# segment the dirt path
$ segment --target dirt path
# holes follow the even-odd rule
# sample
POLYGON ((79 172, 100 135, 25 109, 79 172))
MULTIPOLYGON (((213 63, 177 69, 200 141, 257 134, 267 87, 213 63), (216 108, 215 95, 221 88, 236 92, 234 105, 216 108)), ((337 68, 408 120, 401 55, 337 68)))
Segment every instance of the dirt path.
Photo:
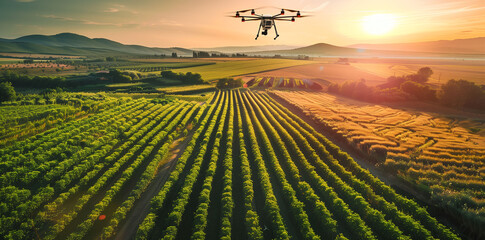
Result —
POLYGON ((150 211, 150 202, 153 197, 157 195, 170 175, 171 172, 176 165, 177 161, 184 151, 193 134, 194 131, 192 131, 187 137, 178 139, 172 143, 170 153, 164 163, 158 171, 156 176, 138 200, 136 201, 134 206, 128 214, 124 221, 120 224, 120 228, 114 238, 117 240, 134 239, 139 226, 150 211))

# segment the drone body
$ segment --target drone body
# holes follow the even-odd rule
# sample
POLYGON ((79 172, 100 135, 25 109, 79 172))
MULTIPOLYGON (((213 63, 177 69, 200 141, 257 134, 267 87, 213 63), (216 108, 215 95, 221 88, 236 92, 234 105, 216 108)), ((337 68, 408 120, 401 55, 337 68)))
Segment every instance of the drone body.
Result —
POLYGON ((280 13, 275 15, 262 15, 256 14, 254 9, 248 9, 246 10, 237 11, 235 16, 231 16, 237 18, 241 18, 241 22, 252 21, 260 21, 260 26, 259 24, 258 32, 255 39, 258 39, 261 28, 264 30, 260 33, 263 35, 267 35, 269 30, 274 26, 275 31, 276 35, 274 39, 275 41, 279 36, 276 26, 275 21, 288 21, 295 22, 295 18, 305 17, 307 16, 302 16, 298 10, 282 9, 280 13), (292 16, 284 16, 285 10, 293 13, 296 12, 296 15, 292 16), (244 16, 239 14, 250 11, 251 11, 251 15, 244 16))

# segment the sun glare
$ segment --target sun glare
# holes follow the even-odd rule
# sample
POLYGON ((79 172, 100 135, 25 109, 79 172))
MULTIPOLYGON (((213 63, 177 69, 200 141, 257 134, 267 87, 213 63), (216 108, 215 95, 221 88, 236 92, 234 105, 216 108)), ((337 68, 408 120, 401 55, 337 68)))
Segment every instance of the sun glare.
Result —
POLYGON ((396 19, 395 15, 391 14, 374 14, 372 15, 364 16, 361 21, 362 23, 363 30, 368 33, 374 35, 382 35, 387 33, 393 29, 395 27, 396 23, 396 19))

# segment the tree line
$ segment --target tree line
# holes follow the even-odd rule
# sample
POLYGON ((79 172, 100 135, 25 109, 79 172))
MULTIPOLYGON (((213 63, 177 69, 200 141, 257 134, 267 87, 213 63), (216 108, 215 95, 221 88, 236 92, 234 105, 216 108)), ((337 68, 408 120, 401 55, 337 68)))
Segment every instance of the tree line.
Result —
POLYGON ((452 79, 438 89, 434 89, 427 83, 433 72, 431 68, 427 67, 423 67, 414 74, 405 75, 400 77, 392 76, 387 79, 386 83, 373 87, 367 85, 365 80, 345 82, 343 84, 333 83, 328 86, 328 91, 332 93, 337 93, 352 98, 364 101, 374 102, 391 101, 401 101, 412 100, 436 102, 446 106, 462 109, 463 108, 469 108, 485 110, 485 88, 467 80, 456 80, 452 79))

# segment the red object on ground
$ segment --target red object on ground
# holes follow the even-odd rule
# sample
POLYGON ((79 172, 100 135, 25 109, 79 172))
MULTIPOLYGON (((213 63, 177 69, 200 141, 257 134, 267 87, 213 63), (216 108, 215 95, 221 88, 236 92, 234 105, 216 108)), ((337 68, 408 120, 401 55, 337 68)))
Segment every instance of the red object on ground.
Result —
POLYGON ((101 220, 102 220, 106 219, 106 215, 100 215, 98 219, 101 220))

